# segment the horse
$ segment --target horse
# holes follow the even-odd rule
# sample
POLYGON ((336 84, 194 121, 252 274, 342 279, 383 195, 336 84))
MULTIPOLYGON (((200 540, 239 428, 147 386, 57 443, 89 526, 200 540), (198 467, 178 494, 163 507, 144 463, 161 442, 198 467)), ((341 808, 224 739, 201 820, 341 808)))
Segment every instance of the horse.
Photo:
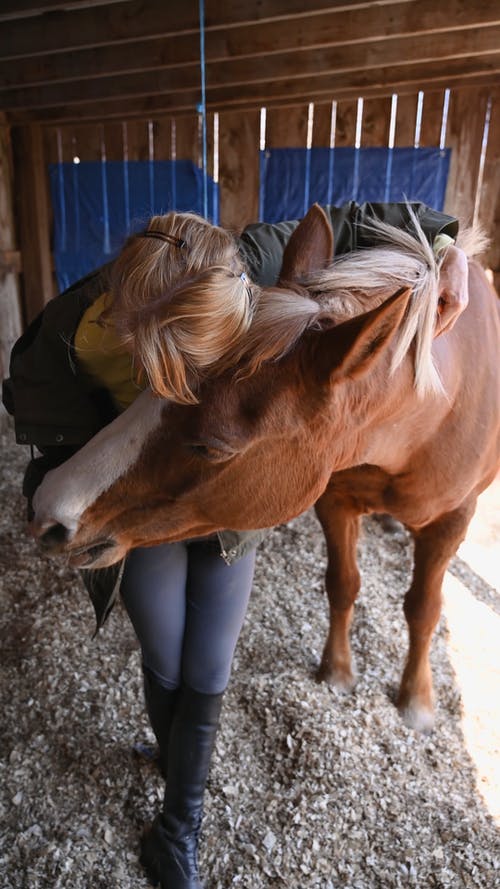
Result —
POLYGON ((434 338, 438 278, 432 252, 421 231, 418 237, 378 224, 387 243, 332 263, 332 231, 324 213, 315 205, 296 229, 286 249, 279 284, 257 294, 253 322, 232 368, 203 382, 196 405, 177 405, 144 391, 133 405, 62 466, 48 473, 34 498, 33 534, 50 552, 64 552, 75 567, 106 567, 124 556, 129 548, 214 534, 220 530, 265 528, 288 521, 314 505, 327 542, 326 586, 331 621, 318 677, 346 691, 355 683, 348 637, 361 578, 356 563, 356 544, 362 514, 387 513, 404 524, 415 540, 413 577, 403 603, 409 631, 409 648, 396 702, 406 723, 420 732, 432 729, 435 710, 428 648, 440 614, 442 581, 449 562, 465 536, 479 493, 495 478, 500 454, 498 360, 500 325, 496 295, 479 263, 469 260, 469 305, 449 333, 434 338))

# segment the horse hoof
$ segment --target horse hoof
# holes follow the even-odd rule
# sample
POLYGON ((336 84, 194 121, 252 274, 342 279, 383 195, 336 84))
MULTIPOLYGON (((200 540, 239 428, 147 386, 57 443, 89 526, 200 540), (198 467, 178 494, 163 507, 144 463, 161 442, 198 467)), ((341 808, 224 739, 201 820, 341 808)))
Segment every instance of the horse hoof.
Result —
POLYGON ((342 693, 350 693, 353 689, 355 685, 356 679, 351 671, 336 669, 326 666, 320 665, 316 675, 317 682, 324 682, 331 687, 342 693))
POLYGON ((420 733, 425 734, 432 732, 434 725, 434 713, 429 707, 413 703, 399 707, 400 714, 406 726, 420 733))

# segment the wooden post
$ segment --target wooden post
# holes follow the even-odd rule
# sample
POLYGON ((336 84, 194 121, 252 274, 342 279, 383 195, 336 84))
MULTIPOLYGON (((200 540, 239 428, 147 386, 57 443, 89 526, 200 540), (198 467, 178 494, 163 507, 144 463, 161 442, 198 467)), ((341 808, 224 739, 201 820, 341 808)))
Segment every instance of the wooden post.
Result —
POLYGON ((473 219, 482 145, 488 95, 488 89, 463 89, 454 91, 451 96, 448 129, 446 144, 452 148, 451 162, 444 210, 459 217, 462 224, 471 224, 473 219))
POLYGON ((219 146, 220 158, 220 225, 239 234, 244 227, 258 219, 259 178, 259 110, 244 112, 225 112, 220 114, 219 132, 220 136, 219 146))
POLYGON ((0 309, 2 322, 0 326, 0 375, 2 379, 8 375, 9 356, 12 346, 20 334, 22 325, 18 275, 16 271, 17 254, 15 250, 15 234, 12 201, 12 165, 9 129, 0 118, 0 309))
POLYGON ((483 258, 484 264, 492 270, 495 287, 500 295, 500 89, 491 90, 491 113, 488 142, 486 151, 483 176, 479 198, 478 217, 478 222, 490 239, 490 245, 486 254, 483 258))
POLYGON ((50 207, 42 128, 38 125, 14 129, 12 135, 14 162, 14 185, 19 228, 22 266, 23 299, 25 319, 28 323, 39 313, 54 294, 54 288, 51 269, 50 234, 50 207))

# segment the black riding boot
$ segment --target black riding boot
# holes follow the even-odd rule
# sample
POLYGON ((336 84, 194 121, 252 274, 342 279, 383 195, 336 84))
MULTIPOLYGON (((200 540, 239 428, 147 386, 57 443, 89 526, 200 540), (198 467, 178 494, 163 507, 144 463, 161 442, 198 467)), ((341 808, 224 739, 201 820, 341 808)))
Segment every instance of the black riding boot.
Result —
POLYGON ((162 889, 203 889, 198 873, 197 852, 205 788, 220 715, 223 694, 211 695, 202 694, 183 686, 180 690, 170 732, 165 798, 162 812, 155 820, 150 831, 143 839, 141 861, 153 885, 160 885, 162 889))
POLYGON ((157 760, 162 775, 166 780, 167 772, 167 762, 170 731, 179 692, 179 689, 170 690, 160 685, 154 675, 148 668, 143 666, 144 692, 147 711, 152 729, 158 743, 158 751, 154 751, 153 759, 157 760))

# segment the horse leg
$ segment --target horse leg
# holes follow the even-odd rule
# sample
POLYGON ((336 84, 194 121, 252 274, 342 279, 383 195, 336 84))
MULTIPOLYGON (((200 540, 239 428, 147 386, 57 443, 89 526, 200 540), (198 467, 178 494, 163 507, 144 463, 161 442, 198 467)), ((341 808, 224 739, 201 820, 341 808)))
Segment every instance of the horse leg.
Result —
POLYGON ((401 715, 408 726, 420 731, 431 731, 434 722, 432 677, 429 659, 429 652, 432 636, 440 615, 442 595, 442 582, 450 560, 464 538, 476 504, 475 496, 459 508, 442 516, 437 520, 414 533, 415 541, 414 569, 412 582, 404 600, 404 611, 409 630, 409 651, 403 674, 397 701, 401 715))
POLYGON ((329 603, 330 620, 329 631, 317 676, 319 681, 324 681, 343 691, 351 691, 355 680, 353 670, 349 634, 354 608, 354 603, 360 587, 360 576, 356 561, 356 546, 359 530, 359 515, 337 503, 333 503, 327 491, 316 504, 316 511, 324 532, 327 544, 328 560, 325 582, 329 603))

